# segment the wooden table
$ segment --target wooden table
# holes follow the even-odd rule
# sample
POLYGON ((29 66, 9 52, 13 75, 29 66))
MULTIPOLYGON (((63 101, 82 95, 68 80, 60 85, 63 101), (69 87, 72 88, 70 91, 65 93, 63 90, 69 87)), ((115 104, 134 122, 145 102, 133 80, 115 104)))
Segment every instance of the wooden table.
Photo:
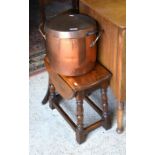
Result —
POLYGON ((80 6, 79 4, 80 12, 81 12, 93 17, 94 18, 98 21, 100 28, 104 31, 102 36, 99 42, 98 51, 98 61, 110 70, 113 74, 110 86, 111 86, 112 90, 117 99, 118 103, 117 108, 117 132, 120 133, 123 131, 123 114, 124 104, 126 97, 126 1, 124 0, 80 0, 80 6))
POLYGON ((107 89, 109 85, 112 74, 104 67, 100 64, 96 63, 94 69, 89 72, 83 75, 77 76, 72 76, 74 77, 61 75, 55 72, 54 71, 50 65, 50 63, 48 57, 46 56, 44 60, 46 68, 48 72, 49 76, 49 84, 48 89, 46 95, 41 103, 46 104, 48 100, 49 102, 49 106, 53 109, 57 109, 58 111, 65 119, 76 133, 76 139, 79 144, 83 143, 86 139, 87 134, 93 130, 101 126, 102 126, 107 130, 111 128, 111 117, 108 106, 107 89), (56 95, 56 92, 60 94, 64 99, 70 99, 75 98, 76 100, 76 115, 77 121, 75 122, 72 120, 59 104, 61 104, 60 103, 56 95), (84 119, 84 113, 83 100, 85 100, 101 117, 101 119, 94 123, 86 127, 85 128, 84 119), (102 108, 100 108, 93 102, 89 96, 92 91, 96 90, 97 89, 101 89, 101 94, 102 108))

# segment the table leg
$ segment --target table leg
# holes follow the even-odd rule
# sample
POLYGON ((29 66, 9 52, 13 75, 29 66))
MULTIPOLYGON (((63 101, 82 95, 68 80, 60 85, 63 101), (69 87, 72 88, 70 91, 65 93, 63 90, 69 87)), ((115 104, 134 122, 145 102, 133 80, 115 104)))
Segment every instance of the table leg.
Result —
POLYGON ((56 98, 55 88, 53 84, 50 84, 50 92, 49 101, 49 105, 51 109, 55 109, 53 105, 53 101, 54 103, 56 98))
POLYGON ((81 92, 77 92, 76 98, 77 110, 77 124, 76 135, 76 139, 79 144, 80 144, 85 141, 85 136, 86 138, 83 128, 83 93, 81 92))
POLYGON ((119 132, 119 134, 123 132, 123 119, 124 107, 124 103, 123 102, 119 102, 117 106, 117 129, 116 130, 118 134, 119 132))
POLYGON ((108 109, 108 105, 107 92, 107 88, 102 87, 101 90, 101 97, 102 101, 103 105, 102 103, 103 107, 103 113, 102 117, 103 123, 103 127, 107 130, 111 128, 111 119, 110 114, 108 109))
POLYGON ((50 84, 48 84, 48 86, 46 94, 43 100, 42 99, 42 104, 46 104, 48 102, 50 94, 50 84))

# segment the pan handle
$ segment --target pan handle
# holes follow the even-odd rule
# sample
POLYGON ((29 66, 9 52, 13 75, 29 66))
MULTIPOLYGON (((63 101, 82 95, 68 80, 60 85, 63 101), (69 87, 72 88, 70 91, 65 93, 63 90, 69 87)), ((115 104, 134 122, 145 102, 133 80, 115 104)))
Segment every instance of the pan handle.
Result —
POLYGON ((46 36, 42 29, 43 24, 41 23, 39 26, 39 31, 44 39, 46 40, 46 36))
POLYGON ((96 43, 101 36, 103 31, 101 31, 103 30, 99 31, 97 36, 95 40, 91 42, 90 47, 92 48, 96 43))

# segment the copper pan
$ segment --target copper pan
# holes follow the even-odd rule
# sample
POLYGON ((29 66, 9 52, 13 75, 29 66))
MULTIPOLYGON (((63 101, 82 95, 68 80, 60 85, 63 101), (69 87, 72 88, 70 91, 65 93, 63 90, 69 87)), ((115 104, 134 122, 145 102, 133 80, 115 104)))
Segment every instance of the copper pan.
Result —
POLYGON ((88 72, 93 69, 94 66, 96 61, 96 43, 100 36, 101 36, 101 32, 98 33, 97 30, 96 21, 89 17, 88 16, 79 14, 71 15, 65 14, 67 15, 62 15, 47 22, 45 26, 45 34, 46 35, 42 34, 46 41, 46 47, 48 52, 48 56, 50 63, 50 64, 54 71, 60 74, 68 76, 76 76, 84 74, 88 72), (61 23, 62 19, 66 21, 61 23))

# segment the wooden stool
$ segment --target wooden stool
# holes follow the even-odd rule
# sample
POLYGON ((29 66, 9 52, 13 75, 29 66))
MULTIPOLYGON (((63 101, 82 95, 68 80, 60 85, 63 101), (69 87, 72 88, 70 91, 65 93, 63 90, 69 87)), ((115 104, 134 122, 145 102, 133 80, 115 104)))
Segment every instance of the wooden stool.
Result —
POLYGON ((56 108, 70 125, 76 133, 76 139, 79 144, 80 144, 85 141, 86 137, 87 134, 94 129, 98 128, 98 127, 102 126, 106 129, 112 128, 111 127, 111 122, 110 115, 108 111, 107 89, 107 86, 108 88, 111 77, 111 73, 106 69, 98 63, 96 63, 96 65, 94 69, 88 73, 84 75, 81 76, 71 77, 66 76, 55 73, 49 65, 49 61, 47 57, 47 55, 44 60, 46 68, 49 74, 49 85, 47 93, 45 97, 42 102, 44 105, 49 99, 49 104, 52 109, 56 108), (59 105, 57 102, 57 99, 55 91, 59 93, 62 97, 66 99, 70 99, 74 97, 76 98, 77 109, 76 117, 77 115, 77 124, 75 124, 59 105), (83 120, 83 99, 85 99, 94 110, 101 116, 101 120, 98 121, 91 125, 87 127, 84 127, 83 120), (97 106, 95 104, 88 96, 88 94, 93 90, 99 88, 101 88, 101 96, 103 103, 102 107, 103 106, 102 110, 97 106))

